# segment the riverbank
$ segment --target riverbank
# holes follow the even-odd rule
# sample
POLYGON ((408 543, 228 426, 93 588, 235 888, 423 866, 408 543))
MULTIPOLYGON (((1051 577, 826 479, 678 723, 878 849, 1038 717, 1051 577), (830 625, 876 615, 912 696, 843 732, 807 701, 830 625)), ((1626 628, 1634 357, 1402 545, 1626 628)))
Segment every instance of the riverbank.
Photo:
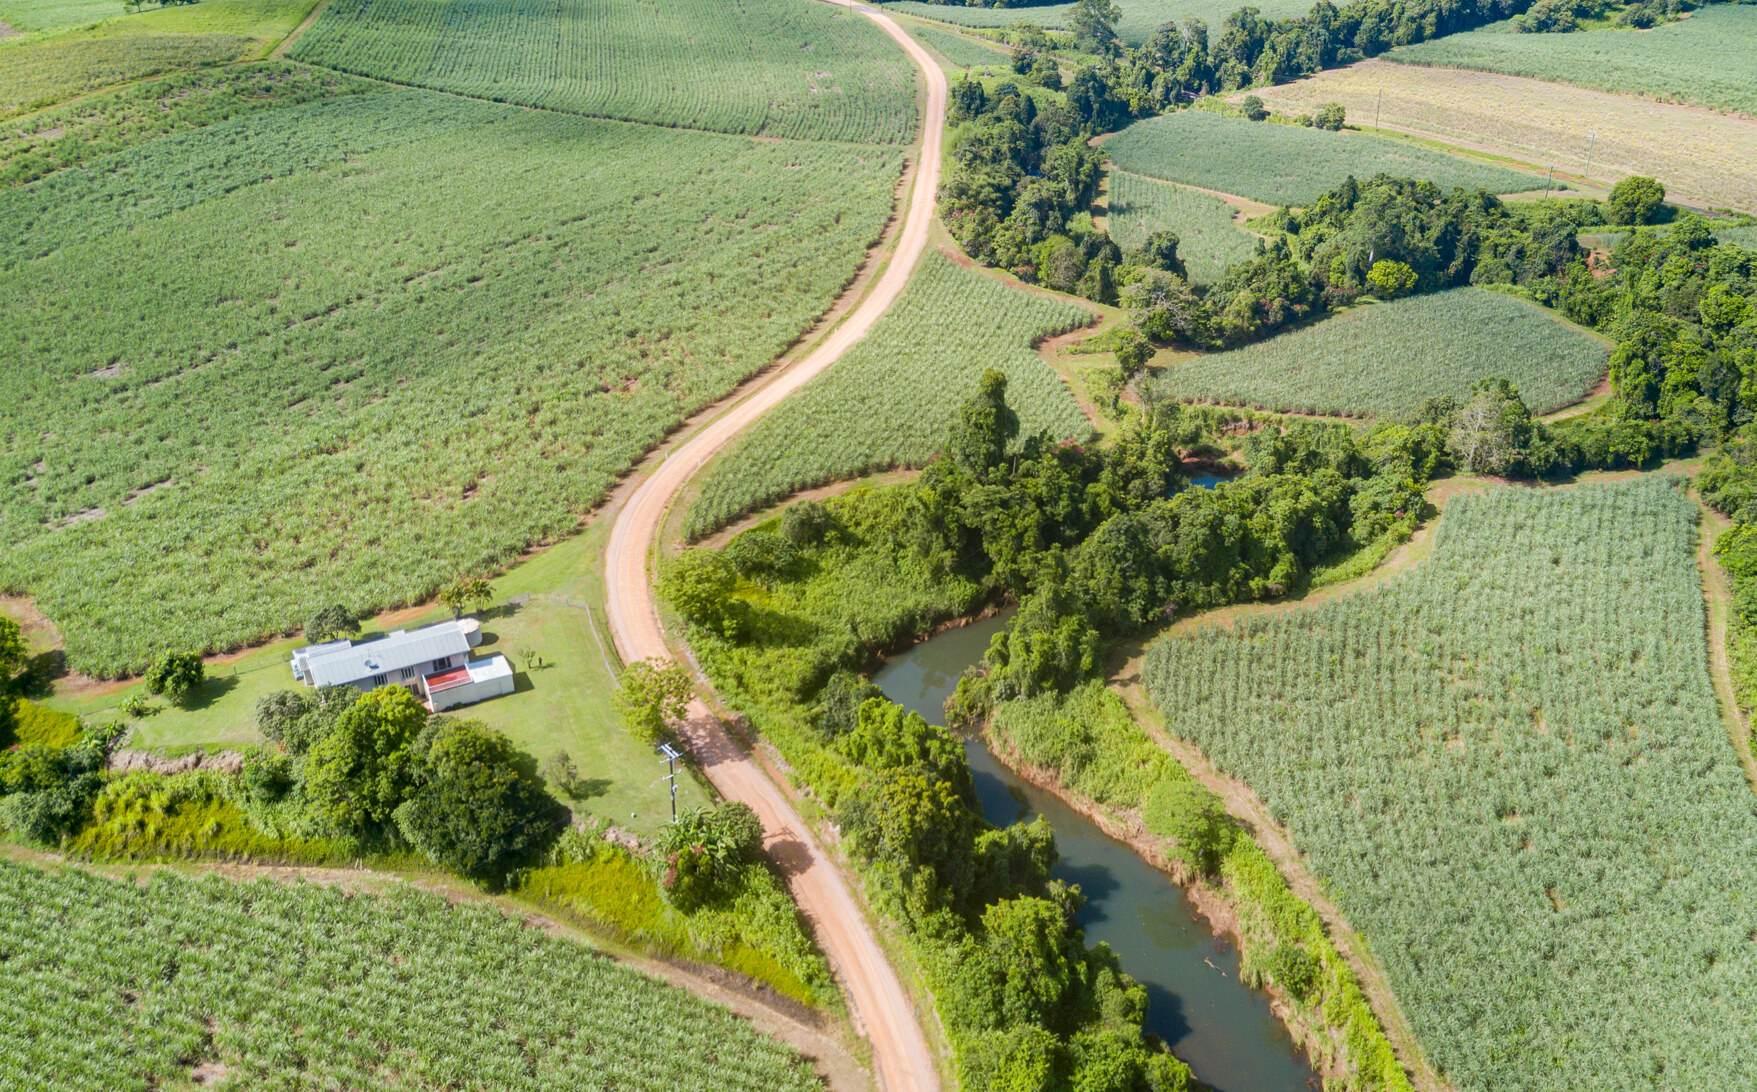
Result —
POLYGON ((1047 791, 1174 880, 1209 927, 1238 946, 1242 981, 1269 994, 1272 1010, 1330 1088, 1438 1091, 1446 1087, 1419 1057, 1407 1066, 1398 1056, 1345 958, 1330 938, 1318 913, 1296 894, 1250 833, 1227 817, 1218 800, 1148 737, 1116 696, 1094 682, 1065 697, 1053 695, 1000 705, 984 728, 992 753, 1019 777, 1047 791))

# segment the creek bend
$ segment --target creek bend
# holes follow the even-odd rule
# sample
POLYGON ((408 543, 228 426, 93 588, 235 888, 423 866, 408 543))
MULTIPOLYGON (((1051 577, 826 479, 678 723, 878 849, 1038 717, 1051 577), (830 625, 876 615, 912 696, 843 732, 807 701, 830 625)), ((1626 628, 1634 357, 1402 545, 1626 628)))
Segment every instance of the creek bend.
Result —
MULTIPOLYGON (((1116 952, 1124 971, 1143 984, 1149 996, 1146 1030, 1164 1040, 1204 1083, 1220 1092, 1296 1092, 1319 1087, 1319 1080, 1270 1008, 1268 996, 1240 982, 1238 950, 1227 940, 1215 935, 1172 879, 1049 792, 1025 782, 995 757, 981 738, 964 740, 982 815, 997 827, 1042 814, 1053 829, 1059 858, 1052 875, 1079 884, 1087 900, 1077 919, 1089 942, 1105 941, 1116 952)), ((980 659, 991 636, 1007 623, 1004 614, 944 632, 891 658, 872 678, 887 697, 934 723, 944 722, 943 707, 963 670, 980 659)))

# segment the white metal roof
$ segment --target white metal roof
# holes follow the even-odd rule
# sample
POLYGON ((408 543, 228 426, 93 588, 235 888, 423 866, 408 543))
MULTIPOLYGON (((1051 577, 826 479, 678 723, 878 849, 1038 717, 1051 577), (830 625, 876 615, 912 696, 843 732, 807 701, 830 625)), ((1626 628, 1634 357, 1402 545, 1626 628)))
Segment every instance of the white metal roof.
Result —
POLYGON ((374 676, 429 663, 438 658, 468 654, 469 646, 464 627, 457 621, 447 621, 416 630, 395 633, 377 640, 321 651, 314 648, 306 660, 307 671, 313 686, 349 685, 374 676))
POLYGON ((506 656, 498 653, 486 659, 469 661, 468 666, 472 683, 513 676, 513 670, 506 656))

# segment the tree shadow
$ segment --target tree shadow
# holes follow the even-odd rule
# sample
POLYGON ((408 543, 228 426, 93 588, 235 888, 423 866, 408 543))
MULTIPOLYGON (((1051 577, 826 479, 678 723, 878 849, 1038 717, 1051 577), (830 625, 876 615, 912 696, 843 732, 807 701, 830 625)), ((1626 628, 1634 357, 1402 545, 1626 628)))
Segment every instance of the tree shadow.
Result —
POLYGON ((781 835, 766 844, 765 848, 770 858, 784 877, 793 877, 806 871, 812 865, 812 855, 804 843, 789 835, 781 835))
POLYGON ((204 711, 238 686, 237 676, 220 676, 207 678, 194 694, 190 695, 186 701, 174 707, 189 712, 204 711))
POLYGON ((577 802, 587 800, 606 794, 613 782, 606 778, 578 778, 561 788, 568 799, 577 802))
MULTIPOLYGON (((507 619, 517 615, 523 609, 527 597, 519 596, 479 612, 477 616, 481 621, 507 619)), ((484 640, 488 639, 485 633, 484 640)))
POLYGON ((54 682, 68 674, 65 652, 60 649, 51 649, 39 653, 29 658, 24 668, 14 681, 13 688, 17 696, 32 699, 42 699, 52 696, 54 682))

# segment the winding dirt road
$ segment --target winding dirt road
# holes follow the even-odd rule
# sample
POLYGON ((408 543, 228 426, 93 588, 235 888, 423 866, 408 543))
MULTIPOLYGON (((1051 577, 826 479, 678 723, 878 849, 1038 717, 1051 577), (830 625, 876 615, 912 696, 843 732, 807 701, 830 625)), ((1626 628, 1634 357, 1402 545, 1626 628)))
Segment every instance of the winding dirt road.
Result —
MULTIPOLYGON (((737 435, 833 363, 864 336, 901 293, 927 244, 938 184, 948 85, 939 65, 888 16, 853 0, 826 0, 860 12, 884 30, 915 63, 926 82, 926 106, 913 186, 889 263, 868 294, 826 338, 805 357, 772 376, 664 458, 615 516, 606 555, 608 622, 624 661, 671 657, 649 580, 649 567, 667 511, 684 486, 737 435)), ((787 873, 793 893, 845 989, 856 1025, 871 1041, 875 1073, 882 1089, 932 1090, 940 1085, 934 1059, 911 999, 877 941, 845 881, 780 788, 728 736, 708 707, 699 699, 691 704, 684 736, 705 774, 724 797, 751 805, 763 824, 770 852, 787 873)))

